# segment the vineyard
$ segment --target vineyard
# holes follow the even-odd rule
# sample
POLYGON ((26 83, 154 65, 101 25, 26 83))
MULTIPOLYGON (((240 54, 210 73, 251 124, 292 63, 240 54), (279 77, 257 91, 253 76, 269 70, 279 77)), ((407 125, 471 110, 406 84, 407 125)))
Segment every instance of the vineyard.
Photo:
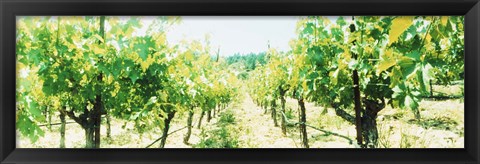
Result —
POLYGON ((298 17, 295 38, 289 42, 290 51, 281 51, 265 43, 266 51, 244 55, 220 56, 220 48, 212 46, 208 36, 200 40, 186 39, 178 43, 167 42, 167 32, 182 23, 182 17, 157 17, 150 23, 145 23, 142 17, 121 17, 100 16, 96 17, 21 17, 17 18, 16 51, 17 55, 16 122, 18 148, 464 148, 464 21, 462 16, 402 16, 298 17), (143 35, 140 29, 146 29, 143 35))

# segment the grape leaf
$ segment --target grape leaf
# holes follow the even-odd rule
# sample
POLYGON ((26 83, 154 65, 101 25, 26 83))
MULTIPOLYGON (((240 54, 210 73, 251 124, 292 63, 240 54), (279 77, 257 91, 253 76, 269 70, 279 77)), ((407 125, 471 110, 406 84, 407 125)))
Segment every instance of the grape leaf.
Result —
POLYGON ((389 41, 388 45, 390 45, 398 40, 399 36, 410 27, 413 23, 413 21, 414 17, 410 16, 403 16, 395 18, 392 22, 391 29, 389 33, 389 41))

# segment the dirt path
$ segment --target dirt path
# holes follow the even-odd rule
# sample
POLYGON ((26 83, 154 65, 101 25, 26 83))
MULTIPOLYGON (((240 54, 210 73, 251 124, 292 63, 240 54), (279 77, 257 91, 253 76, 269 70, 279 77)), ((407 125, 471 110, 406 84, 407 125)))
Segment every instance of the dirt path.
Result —
MULTIPOLYGON (((282 135, 280 127, 274 127, 273 121, 270 117, 270 114, 264 114, 264 110, 263 110, 258 106, 254 104, 250 96, 247 93, 243 102, 237 106, 232 107, 241 132, 239 139, 241 143, 241 147, 258 148, 294 148, 301 145, 295 143, 292 138, 282 135)), ((277 121, 280 123, 280 120, 277 121)))

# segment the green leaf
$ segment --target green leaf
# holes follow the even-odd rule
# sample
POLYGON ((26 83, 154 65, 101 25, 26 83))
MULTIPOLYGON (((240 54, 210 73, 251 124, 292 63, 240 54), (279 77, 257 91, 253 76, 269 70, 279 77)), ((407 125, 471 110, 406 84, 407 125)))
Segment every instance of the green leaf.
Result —
POLYGON ((33 62, 33 64, 38 65, 41 61, 41 57, 44 56, 41 51, 41 49, 32 49, 34 50, 30 51, 29 56, 33 62))
POLYGON ((402 57, 397 63, 401 68, 402 73, 403 77, 405 80, 409 78, 414 72, 418 66, 416 62, 412 59, 407 57, 402 57))
POLYGON ((132 17, 128 20, 127 25, 128 25, 127 28, 128 26, 135 27, 141 27, 139 18, 137 17, 132 17))
POLYGON ((430 69, 432 68, 430 64, 426 63, 428 64, 423 65, 422 68, 423 69, 418 69, 417 74, 417 79, 419 82, 420 87, 420 91, 423 93, 428 93, 427 88, 429 88, 429 83, 432 78, 430 77, 432 77, 430 69))
POLYGON ((139 70, 134 70, 130 72, 130 76, 129 77, 132 81, 133 83, 137 82, 135 81, 138 80, 140 76, 140 72, 137 71, 139 70))
POLYGON ((26 57, 20 57, 22 58, 18 57, 19 58, 18 61, 23 64, 27 65, 30 64, 30 63, 26 57))
POLYGON ((432 71, 431 71, 433 67, 428 63, 424 65, 423 68, 422 72, 423 80, 424 80, 426 85, 428 85, 429 82, 427 81, 430 81, 432 79, 433 75, 432 76, 432 71))
POLYGON ((393 93, 394 92, 392 95, 393 98, 399 98, 403 96, 404 98, 405 94, 404 89, 406 89, 401 86, 403 85, 397 85, 399 86, 394 86, 396 87, 392 88, 393 93))
POLYGON ((118 79, 119 75, 120 75, 122 70, 125 67, 122 65, 122 61, 118 60, 117 60, 110 66, 112 67, 111 70, 105 70, 107 71, 111 71, 112 74, 115 79, 118 79))
POLYGON ((138 54, 143 61, 144 61, 148 58, 149 52, 149 48, 154 46, 155 44, 151 37, 141 37, 138 41, 137 39, 134 45, 134 49, 138 54))
POLYGON ((167 94, 163 94, 163 93, 159 95, 161 103, 162 102, 167 102, 168 96, 167 98, 167 94))
POLYGON ((312 34, 314 30, 314 24, 312 23, 307 23, 305 28, 303 29, 303 33, 306 34, 312 34))
POLYGON ((29 104, 29 108, 28 108, 30 113, 33 115, 31 116, 38 117, 42 116, 41 111, 38 106, 38 103, 34 101, 31 101, 29 104))
POLYGON ((419 105, 417 101, 410 95, 407 95, 405 98, 405 106, 409 106, 408 107, 413 110, 417 110, 419 105))
POLYGON ((83 47, 82 48, 85 50, 90 50, 90 46, 86 44, 85 44, 81 46, 83 47))
POLYGON ((31 141, 31 142, 35 142, 38 140, 39 136, 44 136, 44 132, 26 115, 22 114, 21 113, 18 117, 16 124, 17 129, 19 130, 21 134, 28 137, 31 141))
POLYGON ((342 16, 338 17, 338 19, 336 21, 337 24, 341 26, 347 25, 346 24, 346 22, 342 16))
POLYGON ((28 117, 25 115, 21 113, 20 113, 16 121, 16 128, 24 135, 28 135, 29 128, 28 125, 29 125, 27 121, 28 117))
POLYGON ((105 66, 104 67, 104 63, 99 63, 98 66, 98 70, 100 70, 100 71, 108 76, 108 75, 112 74, 109 69, 105 66))
POLYGON ((340 69, 336 69, 331 75, 330 77, 333 84, 336 85, 338 81, 338 76, 340 69))
POLYGON ((414 51, 412 52, 407 54, 404 56, 410 57, 410 58, 415 60, 416 61, 420 61, 420 56, 421 56, 420 52, 416 51, 414 51))
POLYGON ((42 136, 43 137, 45 133, 44 132, 39 126, 35 125, 33 126, 35 130, 35 135, 38 136, 42 136))
POLYGON ((30 92, 31 90, 31 85, 30 80, 22 79, 18 79, 20 82, 20 86, 24 88, 25 90, 25 92, 30 92))
POLYGON ((370 36, 375 39, 378 40, 380 40, 382 36, 382 35, 381 31, 377 29, 373 29, 370 33, 370 36))
POLYGON ((419 83, 420 89, 421 92, 423 93, 427 93, 427 91, 426 87, 428 84, 428 80, 424 81, 426 80, 423 78, 423 69, 419 69, 417 72, 417 79, 419 83))
POLYGON ((140 116, 141 112, 134 112, 132 115, 131 114, 129 119, 131 120, 135 120, 140 116))
POLYGON ((343 36, 343 31, 342 33, 341 29, 337 28, 332 28, 331 30, 332 34, 336 41, 344 41, 342 40, 343 36))

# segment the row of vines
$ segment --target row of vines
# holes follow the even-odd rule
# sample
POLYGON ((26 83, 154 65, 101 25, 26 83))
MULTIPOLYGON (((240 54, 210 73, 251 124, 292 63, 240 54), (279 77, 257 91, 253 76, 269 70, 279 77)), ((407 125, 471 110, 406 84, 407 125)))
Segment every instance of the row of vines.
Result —
MULTIPOLYGON (((163 129, 161 134, 159 147, 164 147, 171 121, 179 113, 188 113, 188 120, 185 124, 188 129, 184 138, 185 143, 189 141, 192 125, 192 118, 195 112, 200 114, 199 126, 205 114, 209 119, 223 109, 237 97, 239 83, 234 73, 228 70, 226 62, 218 56, 218 51, 211 50, 207 37, 204 41, 185 41, 177 45, 169 44, 166 39, 166 31, 174 25, 181 21, 179 17, 156 17, 148 27, 145 36, 138 33, 143 24, 139 17, 18 17, 17 22, 16 47, 17 61, 17 111, 16 120, 17 130, 34 142, 45 133, 38 124, 49 122, 53 116, 61 119, 61 139, 59 147, 65 147, 65 129, 67 117, 80 125, 85 132, 85 148, 101 148, 100 128, 102 121, 106 120, 109 127, 111 117, 134 123, 135 127, 140 133, 157 128, 163 129)), ((110 136, 110 128, 107 126, 107 135, 110 136)))
POLYGON ((283 135, 287 133, 286 124, 295 124, 299 129, 303 147, 308 148, 308 142, 307 127, 311 127, 306 121, 305 102, 312 102, 328 108, 334 108, 336 116, 356 126, 356 144, 363 148, 373 148, 378 147, 377 114, 388 105, 398 109, 409 109, 414 113, 415 119, 420 119, 419 103, 423 98, 431 97, 432 83, 448 84, 456 80, 463 80, 464 60, 464 39, 463 17, 449 16, 410 16, 406 17, 398 16, 373 17, 369 16, 340 17, 335 18, 313 16, 301 18, 297 24, 297 37, 290 43, 291 51, 285 52, 279 52, 272 48, 266 53, 267 63, 251 72, 249 83, 249 92, 255 103, 265 109, 269 109, 275 126, 279 124, 283 135), (299 122, 293 123, 285 117, 285 104, 286 98, 295 99, 298 103, 299 122))

